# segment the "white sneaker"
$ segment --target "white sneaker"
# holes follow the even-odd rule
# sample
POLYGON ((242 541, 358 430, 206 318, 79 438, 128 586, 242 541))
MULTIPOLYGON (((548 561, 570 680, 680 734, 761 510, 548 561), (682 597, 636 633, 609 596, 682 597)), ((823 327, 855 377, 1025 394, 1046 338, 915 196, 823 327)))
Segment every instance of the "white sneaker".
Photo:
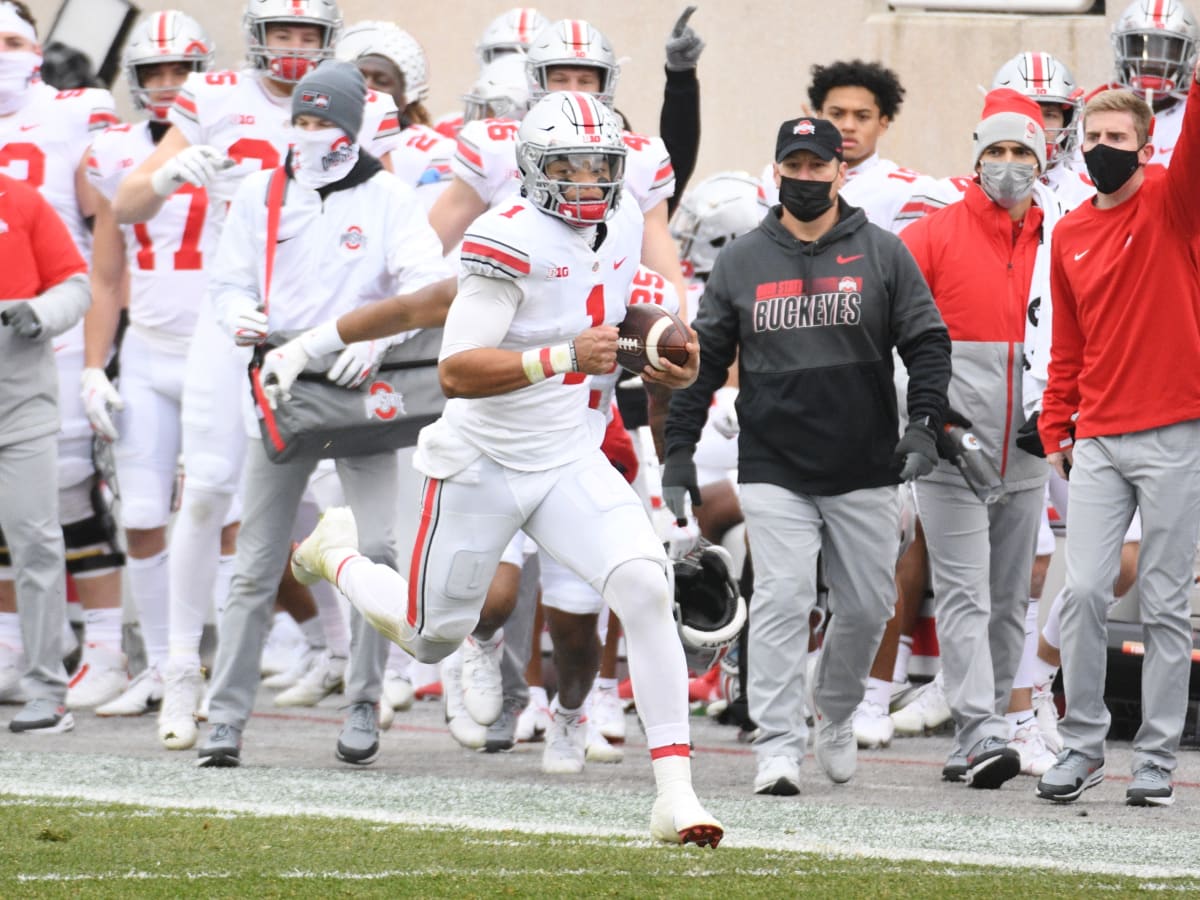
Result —
POLYGON ((758 794, 784 796, 792 796, 800 793, 799 780, 799 764, 794 758, 778 755, 767 757, 758 763, 754 785, 754 792, 758 794))
POLYGON ((150 666, 133 679, 128 688, 117 698, 95 709, 95 714, 100 717, 119 716, 139 716, 151 711, 159 709, 163 698, 164 686, 162 675, 156 667, 150 666))
POLYGON ((441 670, 445 716, 451 736, 462 746, 469 749, 480 749, 486 745, 488 726, 479 724, 467 712, 463 701, 462 678, 462 649, 461 647, 442 661, 441 670))
POLYGON ((308 673, 324 649, 311 646, 305 642, 279 647, 275 652, 275 664, 283 664, 283 668, 264 678, 261 683, 263 687, 276 691, 285 690, 295 685, 308 673))
POLYGON ((617 743, 624 742, 626 735, 626 718, 623 706, 616 687, 608 688, 593 687, 590 699, 590 708, 589 717, 602 736, 610 742, 617 743))
POLYGON ((118 698, 129 687, 130 681, 127 671, 125 654, 115 647, 88 643, 85 647, 79 667, 69 682, 65 703, 67 709, 76 710, 102 706, 118 698))
POLYGON ((544 689, 538 688, 531 688, 529 702, 518 718, 516 727, 515 738, 516 742, 536 742, 544 740, 544 736, 550 725, 552 717, 544 689))
POLYGON ((395 708, 388 703, 385 698, 382 698, 378 704, 378 721, 380 730, 385 731, 389 730, 394 722, 395 716, 395 708))
POLYGON ((587 725, 586 716, 581 712, 569 716, 555 707, 550 726, 546 733, 546 743, 543 754, 542 769, 546 774, 559 775, 579 774, 583 771, 587 750, 587 725))
POLYGON ((1013 738, 1008 744, 1020 753, 1020 773, 1040 778, 1054 766, 1057 760, 1057 754, 1049 750, 1035 718, 1017 729, 1013 738))
POLYGON ((502 677, 500 667, 504 649, 502 635, 498 632, 489 643, 483 643, 470 636, 465 639, 461 648, 462 660, 462 681, 463 701, 466 711, 475 721, 484 726, 491 725, 499 718, 503 702, 502 677))
POLYGON ((387 669, 384 674, 382 687, 383 693, 382 698, 384 705, 390 706, 393 711, 407 711, 412 707, 415 695, 414 688, 410 679, 406 674, 402 674, 393 669, 387 669))
POLYGON ((314 706, 330 694, 344 690, 344 678, 347 662, 345 657, 333 657, 326 648, 321 651, 313 658, 311 666, 293 686, 275 696, 274 705, 282 707, 309 707, 314 706))
POLYGON ((20 681, 26 665, 23 652, 6 644, 0 644, 0 702, 22 702, 20 685, 20 681))
POLYGON ((652 810, 650 828, 652 837, 662 842, 685 844, 689 843, 716 848, 723 836, 723 826, 701 804, 690 785, 676 785, 657 795, 652 810))
POLYGON ((343 550, 358 552, 358 534, 354 515, 349 507, 331 507, 325 511, 312 533, 293 550, 291 561, 292 574, 300 584, 311 585, 322 579, 336 584, 336 572, 329 569, 329 550, 343 550))
POLYGON ((1032 692, 1032 704, 1037 720, 1037 725, 1046 746, 1050 751, 1057 755, 1064 749, 1062 739, 1058 730, 1058 711, 1051 688, 1051 683, 1034 684, 1032 692))
POLYGON ((855 775, 857 763, 857 743, 851 716, 840 722, 832 722, 814 705, 814 725, 815 731, 814 756, 832 782, 839 784, 848 782, 855 775))
POLYGON ((891 714, 896 733, 908 736, 920 735, 939 727, 951 718, 951 712, 945 697, 943 676, 940 670, 935 679, 916 692, 911 703, 891 714))
POLYGON ((865 749, 876 749, 889 747, 894 733, 894 724, 886 709, 874 702, 864 699, 857 707, 852 718, 854 735, 859 747, 865 749))
POLYGON ((620 763, 623 759, 623 750, 609 742, 593 718, 587 716, 586 747, 585 757, 587 762, 602 763, 620 763))
POLYGON ((204 680, 199 665, 168 665, 163 684, 163 698, 158 720, 158 737, 167 750, 185 750, 193 747, 198 737, 198 728, 195 715, 204 695, 204 680))

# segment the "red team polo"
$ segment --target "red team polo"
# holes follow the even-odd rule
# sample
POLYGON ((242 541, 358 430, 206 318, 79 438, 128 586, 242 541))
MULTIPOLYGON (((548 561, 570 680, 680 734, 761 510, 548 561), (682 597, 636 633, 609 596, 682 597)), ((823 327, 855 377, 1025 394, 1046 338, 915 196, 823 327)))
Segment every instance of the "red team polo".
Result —
POLYGON ((87 266, 59 217, 36 189, 0 174, 0 300, 29 300, 76 274, 86 274, 87 266))
MULTIPOLYGON (((1127 202, 1103 211, 1086 202, 1062 219, 1054 231, 1052 252, 1053 338, 1048 382, 1038 429, 1047 453, 1069 446, 1068 424, 1077 409, 1076 439, 1130 433, 1200 418, 1200 268, 1196 241, 1200 226, 1200 115, 1185 116, 1170 169, 1148 166, 1142 187, 1127 202)), ((1200 89, 1193 79, 1188 98, 1188 111, 1200 110, 1200 89)))

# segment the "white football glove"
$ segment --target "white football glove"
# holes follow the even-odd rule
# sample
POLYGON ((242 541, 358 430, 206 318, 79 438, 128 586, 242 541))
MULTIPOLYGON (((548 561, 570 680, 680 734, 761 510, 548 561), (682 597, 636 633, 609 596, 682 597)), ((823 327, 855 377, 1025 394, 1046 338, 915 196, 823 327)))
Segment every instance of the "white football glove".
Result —
POLYGON ((265 355, 260 372, 260 378, 270 409, 277 409, 279 404, 290 399, 290 388, 297 378, 307 365, 310 358, 302 343, 302 338, 296 338, 269 352, 265 355))
POLYGON ((81 375, 81 395, 87 417, 93 430, 105 440, 112 442, 117 440, 119 435, 112 417, 112 412, 124 410, 124 402, 101 368, 83 368, 81 375))
POLYGON ((740 425, 736 411, 735 404, 738 394, 738 388, 724 387, 715 392, 713 406, 710 412, 710 419, 715 430, 727 439, 735 439, 740 432, 740 425))
POLYGON ((686 555, 698 546, 701 537, 698 525, 693 517, 689 517, 688 525, 682 526, 672 519, 668 525, 665 532, 662 536, 668 557, 673 560, 679 559, 686 555))
POLYGON ((151 187, 160 198, 170 196, 185 182, 199 188, 205 187, 215 179, 219 171, 226 169, 236 164, 234 160, 230 159, 217 149, 206 145, 192 145, 185 148, 155 171, 151 177, 151 187))
POLYGON ((268 333, 268 315, 247 297, 239 297, 228 306, 224 326, 238 346, 252 346, 264 342, 268 333))
POLYGON ((368 340, 350 344, 341 353, 327 372, 327 379, 342 387, 355 388, 367 381, 376 371, 380 361, 388 348, 387 341, 368 340))

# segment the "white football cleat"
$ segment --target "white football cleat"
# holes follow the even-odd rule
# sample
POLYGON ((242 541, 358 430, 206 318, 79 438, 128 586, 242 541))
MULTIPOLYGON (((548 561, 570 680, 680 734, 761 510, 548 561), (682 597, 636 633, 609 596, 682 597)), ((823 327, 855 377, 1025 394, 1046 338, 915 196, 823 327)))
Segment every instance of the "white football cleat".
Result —
POLYGON ((552 721, 552 717, 546 695, 545 689, 539 686, 531 686, 529 703, 519 716, 516 727, 515 738, 516 742, 535 742, 542 741, 552 721))
POLYGON ((65 703, 66 707, 71 710, 87 709, 102 706, 118 698, 129 687, 130 681, 127 671, 125 654, 115 647, 89 643, 85 645, 79 667, 69 682, 65 703))
POLYGON ((546 742, 543 754, 542 769, 544 773, 554 775, 569 775, 582 773, 584 767, 587 750, 587 717, 581 712, 570 716, 554 707, 551 724, 546 733, 546 742))
POLYGON ((128 688, 117 698, 95 709, 95 715, 102 717, 129 716, 138 716, 160 708, 163 697, 164 685, 162 675, 155 666, 149 666, 133 679, 128 688))
POLYGON ((590 698, 589 717, 604 738, 613 743, 622 743, 626 736, 626 718, 623 703, 620 698, 616 687, 604 688, 594 686, 590 698))
POLYGON ((402 674, 393 669, 385 670, 382 687, 382 701, 396 711, 408 711, 412 706, 416 695, 411 680, 407 674, 402 674))
POLYGON ((478 750, 486 745, 488 727, 477 722, 467 713, 463 700, 462 677, 462 649, 461 647, 441 662, 441 672, 445 716, 450 733, 456 742, 468 749, 478 750))
POLYGON ((853 730, 858 746, 864 749, 874 749, 885 748, 890 745, 894 732, 894 724, 886 709, 874 702, 864 699, 858 706, 853 715, 853 730))
POLYGON ((1020 773, 1040 778, 1047 773, 1057 762, 1057 755, 1050 750, 1035 719, 1017 728, 1014 736, 1009 745, 1017 750, 1020 756, 1020 773))
POLYGON ((204 694, 204 680, 200 667, 196 665, 179 665, 168 663, 167 670, 163 683, 163 698, 158 720, 158 737, 167 750, 184 750, 192 748, 199 736, 196 715, 204 694))
POLYGON ((703 808, 690 785, 676 783, 667 792, 657 794, 652 811, 650 827, 652 837, 662 842, 682 844, 688 843, 716 848, 723 837, 724 829, 720 822, 703 808))
POLYGON ((349 507, 331 507, 325 511, 312 533, 293 550, 291 565, 293 575, 300 584, 311 585, 323 579, 336 584, 336 567, 348 554, 358 552, 358 533, 353 513, 349 507), (335 555, 330 551, 338 551, 335 555))
POLYGON ((1032 705, 1036 716, 1038 728, 1047 748, 1055 754, 1061 753, 1063 749, 1063 743, 1058 728, 1058 711, 1052 691, 1052 686, 1049 682, 1044 684, 1034 684, 1032 690, 1032 705))
POLYGON ((377 704, 379 729, 383 731, 389 730, 394 722, 395 716, 395 708, 388 704, 385 699, 381 698, 380 702, 377 704))
POLYGON ((274 705, 282 707, 313 707, 330 694, 344 690, 344 679, 347 662, 346 657, 334 657, 325 648, 314 655, 307 671, 292 686, 276 695, 274 705))
POLYGON ((945 698, 942 674, 940 670, 935 679, 918 690, 909 704, 891 714, 896 733, 908 736, 920 735, 933 730, 951 719, 951 711, 945 698))
POLYGON ((623 759, 623 749, 612 744, 600 730, 596 722, 589 716, 587 720, 585 757, 587 762, 602 763, 620 763, 623 759))
POLYGON ((483 644, 470 635, 465 639, 461 647, 462 661, 462 680, 463 702, 468 714, 481 725, 491 725, 499 718, 503 702, 502 678, 500 669, 501 661, 504 652, 502 634, 498 632, 491 641, 483 644))

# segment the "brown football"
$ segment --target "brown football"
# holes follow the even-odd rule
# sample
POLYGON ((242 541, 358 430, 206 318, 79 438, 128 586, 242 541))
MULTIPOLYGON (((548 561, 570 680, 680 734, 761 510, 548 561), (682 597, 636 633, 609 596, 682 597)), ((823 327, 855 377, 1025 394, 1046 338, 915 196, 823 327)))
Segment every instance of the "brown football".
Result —
POLYGON ((628 307, 626 316, 619 326, 617 357, 620 366, 638 374, 648 365, 660 370, 666 368, 660 363, 663 358, 677 365, 685 365, 688 360, 687 342, 689 333, 687 327, 679 317, 658 305, 646 303, 639 303, 628 307))

